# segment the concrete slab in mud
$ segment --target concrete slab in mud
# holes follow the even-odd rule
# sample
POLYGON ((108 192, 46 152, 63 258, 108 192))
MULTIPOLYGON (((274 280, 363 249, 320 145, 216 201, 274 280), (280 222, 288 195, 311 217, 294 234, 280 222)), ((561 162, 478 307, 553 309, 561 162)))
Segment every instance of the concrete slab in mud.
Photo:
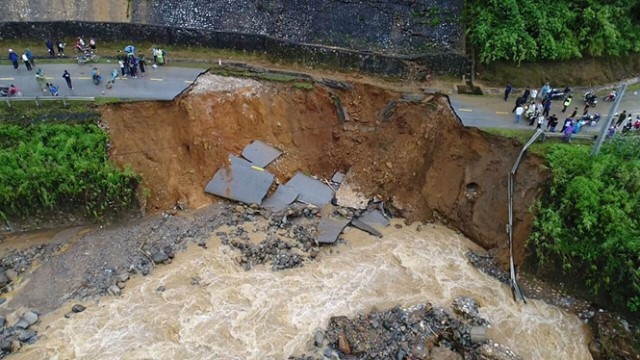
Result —
POLYGON ((332 182, 334 182, 340 184, 342 183, 346 175, 344 173, 340 172, 336 172, 332 178, 332 182))
POLYGON ((248 160, 252 163, 258 166, 263 168, 276 159, 281 155, 283 152, 270 145, 258 140, 251 143, 245 147, 242 153, 243 157, 248 160))
POLYGON ((368 210, 363 213, 359 220, 368 225, 373 226, 377 225, 385 227, 390 225, 390 221, 378 210, 368 210))
POLYGON ((222 168, 218 170, 212 179, 205 188, 205 192, 228 199, 238 201, 249 204, 261 204, 273 181, 274 175, 265 170, 252 165, 247 161, 231 155, 229 157, 230 164, 228 168, 222 168))
POLYGON ((361 230, 366 232, 374 236, 381 238, 383 237, 383 234, 381 233, 372 226, 366 223, 359 219, 358 219, 353 218, 350 224, 350 225, 361 230))
POLYGON ((265 208, 274 211, 281 211, 286 209, 288 205, 289 205, 296 201, 299 195, 299 193, 293 188, 285 184, 279 186, 275 192, 268 198, 265 201, 262 205, 265 208))
POLYGON ((322 207, 330 203, 333 197, 333 190, 327 185, 320 181, 303 174, 304 173, 298 173, 285 184, 300 194, 299 195, 298 200, 308 203, 318 207, 322 207))
POLYGON ((336 242, 339 236, 343 230, 347 225, 350 221, 347 219, 337 219, 325 217, 320 222, 318 226, 318 236, 316 240, 317 244, 332 244, 336 242))

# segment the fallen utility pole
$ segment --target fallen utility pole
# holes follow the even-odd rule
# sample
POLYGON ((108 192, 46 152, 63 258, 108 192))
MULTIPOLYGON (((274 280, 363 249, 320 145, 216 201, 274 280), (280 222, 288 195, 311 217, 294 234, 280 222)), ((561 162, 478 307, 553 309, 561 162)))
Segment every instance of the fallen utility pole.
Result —
POLYGON ((513 222, 514 216, 513 212, 514 194, 514 189, 515 185, 514 181, 515 175, 526 150, 541 136, 545 133, 542 129, 538 129, 536 132, 523 147, 518 156, 511 170, 508 175, 508 210, 509 212, 507 230, 509 242, 510 262, 510 284, 514 298, 514 300, 520 300, 526 303, 526 300, 517 283, 517 276, 515 268, 515 264, 513 254, 513 222))
POLYGON ((623 85, 620 90, 613 104, 607 117, 606 124, 603 124, 600 133, 592 150, 591 155, 592 157, 598 154, 605 139, 606 139, 607 133, 611 124, 614 119, 613 119, 615 112, 616 112, 620 102, 623 97, 627 87, 627 85, 623 85))

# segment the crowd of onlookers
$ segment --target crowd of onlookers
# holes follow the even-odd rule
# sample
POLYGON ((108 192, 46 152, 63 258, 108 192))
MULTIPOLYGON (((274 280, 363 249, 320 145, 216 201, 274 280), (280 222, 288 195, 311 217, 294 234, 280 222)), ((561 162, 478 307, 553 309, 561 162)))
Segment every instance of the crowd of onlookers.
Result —
MULTIPOLYGON (((574 107, 573 111, 563 120, 562 125, 559 129, 559 119, 557 115, 551 112, 553 100, 562 100, 561 114, 565 114, 574 102, 570 87, 566 87, 562 90, 550 88, 549 83, 545 83, 540 89, 527 87, 522 95, 517 98, 513 110, 515 123, 518 124, 524 121, 538 129, 543 128, 551 132, 559 131, 563 134, 562 139, 569 142, 573 134, 579 133, 584 126, 596 126, 601 119, 601 115, 591 111, 595 104, 596 97, 593 91, 587 92, 584 97, 584 109, 580 112, 578 107, 574 107)), ((623 133, 640 130, 640 114, 634 117, 625 110, 619 114, 615 114, 615 120, 611 125, 606 136, 613 136, 617 133, 623 133)), ((509 83, 504 90, 504 102, 508 101, 510 95, 514 88, 509 83)), ((617 95, 614 90, 604 98, 608 101, 615 100, 617 95)))
MULTIPOLYGON (((117 52, 116 57, 120 70, 114 69, 111 75, 111 79, 107 84, 107 88, 111 88, 118 77, 125 77, 129 76, 132 78, 144 77, 146 70, 147 60, 143 54, 136 54, 136 49, 132 44, 117 52)), ((32 51, 28 48, 20 55, 12 49, 9 49, 9 60, 12 64, 14 69, 19 70, 21 60, 28 71, 35 70, 35 78, 41 90, 54 96, 58 96, 59 88, 51 80, 46 77, 43 70, 35 67, 35 58, 32 51)), ((91 59, 97 51, 97 43, 95 38, 91 37, 88 43, 81 37, 77 37, 73 50, 77 57, 79 63, 86 63, 80 59, 91 59)), ((45 39, 45 45, 48 54, 50 58, 61 57, 65 57, 66 43, 60 40, 54 42, 49 39, 45 39)), ((159 48, 153 48, 153 62, 152 66, 155 68, 166 64, 166 50, 159 48)), ((0 95, 5 96, 20 96, 22 93, 19 88, 12 84, 8 87, 0 86, 0 95)), ((65 69, 61 77, 64 79, 69 90, 73 90, 72 82, 70 73, 65 69)), ((102 78, 98 69, 95 66, 92 71, 92 79, 97 86, 102 78)))

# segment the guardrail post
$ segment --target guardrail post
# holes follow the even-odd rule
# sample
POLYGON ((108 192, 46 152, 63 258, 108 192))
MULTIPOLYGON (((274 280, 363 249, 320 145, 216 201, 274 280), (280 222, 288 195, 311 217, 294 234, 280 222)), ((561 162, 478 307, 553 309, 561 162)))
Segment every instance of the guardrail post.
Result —
POLYGON ((10 101, 7 99, 4 101, 7 103, 8 107, 11 107, 12 106, 10 101))
POLYGON ((36 96, 34 102, 35 100, 36 105, 39 106, 40 106, 40 104, 38 100, 38 98, 40 97, 36 96))
POLYGON ((67 105, 66 98, 66 96, 63 96, 62 98, 63 102, 63 104, 66 108, 67 105))

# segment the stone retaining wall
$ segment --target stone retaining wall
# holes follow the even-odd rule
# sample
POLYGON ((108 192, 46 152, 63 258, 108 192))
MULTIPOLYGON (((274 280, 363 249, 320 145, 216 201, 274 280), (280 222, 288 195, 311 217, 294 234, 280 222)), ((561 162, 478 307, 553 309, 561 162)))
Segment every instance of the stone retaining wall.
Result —
POLYGON ((462 54, 453 52, 408 56, 397 56, 317 45, 298 43, 258 34, 250 34, 199 29, 192 29, 129 23, 115 23, 63 21, 59 22, 0 22, 0 40, 15 39, 42 39, 49 38, 53 41, 59 38, 70 39, 79 35, 94 36, 100 41, 129 41, 133 44, 141 42, 151 42, 159 45, 196 46, 264 53, 272 59, 291 61, 314 67, 323 67, 357 71, 373 74, 419 78, 429 74, 446 74, 456 76, 464 74, 467 58, 462 54))

